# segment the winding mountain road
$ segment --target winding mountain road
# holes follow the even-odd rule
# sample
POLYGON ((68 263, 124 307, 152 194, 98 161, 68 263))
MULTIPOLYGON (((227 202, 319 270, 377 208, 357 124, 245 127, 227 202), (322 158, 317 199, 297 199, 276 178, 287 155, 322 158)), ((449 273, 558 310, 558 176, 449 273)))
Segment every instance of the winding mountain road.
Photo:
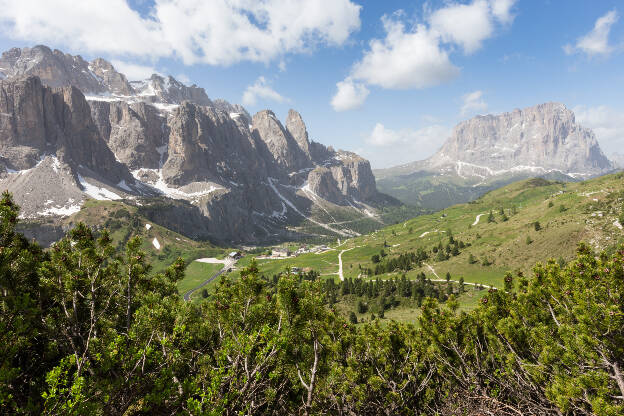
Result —
POLYGON ((476 226, 479 222, 481 217, 486 214, 478 214, 476 217, 475 221, 472 224, 472 226, 476 226))
MULTIPOLYGON (((439 279, 428 279, 434 282, 447 282, 447 280, 445 279, 441 279, 439 275, 438 275, 433 267, 426 263, 422 263, 439 279)), ((498 290, 495 286, 484 284, 475 283, 463 281, 464 285, 469 285, 477 287, 479 285, 485 288, 497 289, 498 290)), ((457 283, 460 284, 460 281, 450 279, 449 282, 457 283)))
POLYGON ((206 280, 198 286, 184 293, 183 297, 185 301, 190 301, 190 298, 193 293, 207 285, 215 279, 226 271, 236 263, 236 260, 228 258, 225 262, 223 268, 213 274, 210 278, 206 280))
POLYGON ((348 251, 352 250, 358 247, 352 247, 352 248, 344 250, 343 250, 340 252, 338 257, 339 261, 339 268, 338 275, 341 281, 344 281, 343 268, 342 258, 342 254, 348 251))

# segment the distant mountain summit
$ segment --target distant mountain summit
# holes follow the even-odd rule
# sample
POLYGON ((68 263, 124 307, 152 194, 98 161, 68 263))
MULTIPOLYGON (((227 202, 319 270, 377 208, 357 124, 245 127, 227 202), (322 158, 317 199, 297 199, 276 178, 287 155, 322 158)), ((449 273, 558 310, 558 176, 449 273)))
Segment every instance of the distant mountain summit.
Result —
POLYGON ((459 176, 492 176, 506 173, 527 171, 539 173, 557 172, 576 177, 592 176, 606 172, 614 167, 602 152, 593 132, 577 124, 573 112, 560 103, 547 103, 499 115, 477 116, 456 126, 452 135, 435 155, 427 161, 431 169, 453 168, 459 176))
POLYGON ((14 79, 31 75, 39 77, 44 85, 56 87, 74 86, 85 94, 101 94, 134 95, 134 90, 124 75, 116 71, 110 63, 100 58, 88 62, 80 56, 73 56, 57 50, 52 50, 46 46, 40 45, 31 48, 13 48, 1 54, 0 61, 0 78, 9 78, 14 79))
POLYGON ((42 46, 21 49, 15 48, 3 53, 0 62, 0 186, 11 191, 22 208, 21 217, 33 220, 71 215, 89 198, 104 200, 123 199, 136 205, 155 222, 192 237, 228 242, 259 242, 307 236, 352 236, 358 234, 351 223, 369 230, 380 226, 378 207, 399 202, 379 193, 368 161, 353 153, 335 150, 310 140, 301 114, 291 109, 284 126, 272 111, 265 110, 251 116, 244 107, 221 100, 211 100, 203 88, 185 85, 170 76, 153 75, 147 80, 130 82, 108 62, 100 58, 90 61, 42 46))
POLYGON ((129 81, 124 74, 117 71, 111 63, 101 58, 97 58, 90 62, 83 59, 80 55, 75 56, 41 45, 30 48, 13 48, 1 54, 0 61, 0 79, 17 79, 29 76, 35 76, 41 79, 43 84, 50 87, 60 87, 73 86, 77 88, 91 101, 110 101, 145 102, 162 106, 179 104, 183 101, 190 101, 199 105, 209 106, 213 105, 204 89, 195 85, 187 86, 171 76, 164 77, 158 74, 154 74, 146 80, 129 81))
MULTIPOLYGON (((614 169, 614 165, 603 153, 592 131, 577 124, 573 112, 560 103, 546 103, 497 115, 478 116, 458 124, 438 152, 428 159, 375 172, 380 189, 407 202, 421 202, 427 205, 420 197, 427 187, 433 187, 432 182, 444 193, 445 183, 452 184, 451 189, 458 194, 458 199, 451 198, 449 202, 465 202, 466 198, 473 199, 483 192, 515 180, 536 176, 564 180, 582 179, 606 173, 614 169), (402 189, 399 196, 393 189, 402 189), (472 186, 473 190, 461 189, 472 186)), ((440 204, 433 204, 432 208, 442 208, 440 204)))

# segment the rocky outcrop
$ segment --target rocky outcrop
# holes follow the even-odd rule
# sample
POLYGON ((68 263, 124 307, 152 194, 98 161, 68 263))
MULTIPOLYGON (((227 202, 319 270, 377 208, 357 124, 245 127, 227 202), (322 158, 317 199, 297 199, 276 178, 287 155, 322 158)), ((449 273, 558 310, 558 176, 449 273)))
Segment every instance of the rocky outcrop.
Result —
POLYGON ((589 176, 599 174, 612 169, 612 165, 602 152, 592 131, 577 124, 573 112, 560 103, 547 103, 499 115, 477 116, 456 126, 452 135, 438 152, 427 161, 431 169, 442 168, 452 165, 458 174, 466 176, 491 176, 518 171, 535 171, 535 173, 555 171, 578 176, 589 176))
POLYGON ((29 77, 16 82, 0 81, 0 151, 3 158, 9 161, 10 167, 15 170, 31 169, 44 155, 54 153, 62 162, 86 167, 116 182, 130 177, 125 166, 116 161, 114 155, 101 137, 91 117, 91 110, 82 93, 73 86, 54 89, 43 86, 38 77, 29 77))
POLYGON ((47 130, 45 112, 50 110, 54 105, 51 91, 43 88, 38 78, 31 78, 17 83, 0 81, 0 148, 9 168, 16 170, 27 169, 33 167, 45 150, 47 145, 47 130))
POLYGON ((343 204, 345 200, 345 195, 342 193, 334 176, 333 171, 325 167, 317 167, 309 173, 307 180, 310 191, 322 198, 337 204, 343 204))
POLYGON ((198 106, 186 101, 170 114, 168 124, 170 132, 168 144, 168 158, 163 167, 163 176, 166 182, 178 186, 198 181, 206 181, 244 183, 252 183, 267 177, 266 152, 258 139, 251 135, 247 125, 212 107, 198 106))
POLYGON ((368 162, 354 154, 331 149, 311 140, 301 114, 291 109, 284 126, 269 109, 252 116, 242 107, 220 100, 211 101, 203 89, 195 86, 188 87, 172 78, 154 75, 147 81, 130 83, 105 60, 97 59, 91 62, 44 47, 9 50, 2 56, 0 90, 0 186, 13 192, 25 218, 49 218, 76 214, 86 198, 136 200, 151 220, 192 237, 224 242, 257 242, 300 237, 298 226, 310 227, 311 235, 358 235, 344 225, 328 225, 317 220, 333 211, 350 218, 355 214, 378 225, 378 219, 371 219, 372 205, 380 200, 368 162))
POLYGON ((242 117, 248 125, 251 123, 252 117, 248 112, 242 105, 238 104, 232 104, 225 100, 221 99, 217 99, 212 102, 212 104, 214 107, 230 115, 231 118, 235 118, 242 117))
POLYGON ((252 123, 252 131, 258 135, 266 145, 274 160, 278 167, 289 172, 307 168, 312 166, 311 162, 308 156, 304 153, 299 144, 293 137, 289 131, 285 129, 272 111, 268 110, 264 110, 259 112, 253 116, 252 123))
POLYGON ((296 110, 290 109, 286 121, 286 129, 291 135, 297 143, 302 152, 309 158, 313 157, 312 156, 310 150, 310 144, 307 129, 305 124, 301 116, 296 110))
POLYGON ((364 159, 353 153, 343 152, 339 154, 339 159, 341 163, 337 166, 332 167, 332 173, 343 194, 363 201, 374 200, 378 194, 375 183, 375 179, 372 172, 369 161, 364 159))
POLYGON ((179 104, 184 101, 190 101, 200 105, 213 106, 204 89, 194 85, 188 87, 171 76, 163 77, 154 73, 148 80, 129 82, 124 74, 117 71, 111 63, 101 58, 88 62, 78 55, 74 56, 57 50, 52 50, 46 46, 40 45, 31 48, 14 48, 3 53, 0 59, 0 79, 16 79, 27 76, 38 76, 44 85, 52 87, 74 86, 86 95, 95 96, 94 98, 112 96, 134 102, 141 101, 168 104, 179 104))
POLYGON ((130 104, 120 101, 116 102, 92 101, 90 104, 92 117, 102 138, 106 141, 118 160, 127 166, 131 171, 142 168, 153 169, 159 169, 166 159, 166 152, 169 133, 167 123, 167 117, 154 107, 143 102, 130 104))
POLYGON ((179 104, 185 101, 190 101, 196 104, 206 106, 212 106, 212 102, 207 95, 204 89, 193 85, 188 87, 171 76, 163 77, 157 74, 153 74, 148 80, 142 81, 136 81, 132 83, 138 95, 143 98, 148 99, 152 102, 171 104, 179 104))
POLYGON ((85 94, 94 94, 117 93, 130 96, 133 92, 132 88, 124 76, 116 71, 111 64, 100 58, 90 63, 86 61, 80 56, 73 56, 57 50, 52 50, 46 46, 39 45, 32 48, 13 48, 3 53, 0 59, 0 72, 8 79, 15 79, 27 76, 38 76, 44 85, 52 87, 60 87, 73 86, 79 89, 85 94))
MULTIPOLYGON (((49 142, 56 145, 56 155, 63 161, 73 165, 84 166, 116 183, 124 179, 130 178, 127 168, 116 160, 113 153, 101 137, 91 117, 91 110, 83 95, 77 88, 70 86, 56 91, 53 96, 55 104, 54 108, 55 114, 58 118, 58 130, 54 128, 50 138, 49 142)), ((46 121, 55 120, 46 113, 46 121)))
POLYGON ((105 88, 106 92, 117 95, 128 96, 135 94, 134 90, 131 86, 124 74, 117 72, 111 63, 101 58, 97 58, 88 66, 97 77, 101 83, 105 88))
POLYGON ((345 152, 338 152, 334 158, 325 161, 324 166, 316 168, 309 172, 307 179, 308 185, 311 191, 322 198, 340 205, 349 204, 349 201, 373 201, 378 199, 379 195, 376 189, 375 179, 372 173, 369 162, 353 153, 345 152))

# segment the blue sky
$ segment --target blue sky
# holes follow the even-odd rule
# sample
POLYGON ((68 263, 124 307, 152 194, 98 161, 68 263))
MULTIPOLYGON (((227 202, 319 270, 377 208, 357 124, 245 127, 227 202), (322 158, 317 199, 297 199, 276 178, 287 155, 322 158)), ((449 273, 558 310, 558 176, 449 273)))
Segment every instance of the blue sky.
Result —
POLYGON ((337 148, 355 151, 370 159, 374 167, 386 167, 428 157, 443 143, 456 123, 477 114, 504 112, 548 101, 561 101, 573 110, 583 124, 594 129, 605 153, 624 152, 624 105, 621 98, 624 85, 624 3, 613 0, 570 0, 368 1, 346 0, 257 1, 247 0, 133 0, 86 1, 78 3, 67 0, 0 0, 0 49, 40 43, 91 59, 100 56, 110 60, 131 78, 141 78, 154 70, 203 87, 211 98, 224 98, 233 103, 244 103, 251 113, 270 107, 283 121, 289 108, 296 108, 305 120, 312 139, 337 148), (339 88, 336 84, 354 88, 335 98, 339 88))

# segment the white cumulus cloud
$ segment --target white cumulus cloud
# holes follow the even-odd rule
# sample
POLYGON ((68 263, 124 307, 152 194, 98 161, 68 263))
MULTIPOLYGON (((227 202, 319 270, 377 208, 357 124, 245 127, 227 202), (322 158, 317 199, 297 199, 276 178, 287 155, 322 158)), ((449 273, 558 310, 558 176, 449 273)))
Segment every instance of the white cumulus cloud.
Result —
POLYGON ((335 95, 331 100, 331 104, 335 111, 342 111, 355 109, 361 107, 369 93, 369 91, 366 86, 360 83, 356 83, 351 79, 349 78, 345 80, 337 83, 337 91, 335 95))
POLYGON ((309 51, 318 45, 342 45, 360 26, 360 6, 349 0, 302 0, 285 2, 280 0, 156 0, 145 17, 130 6, 127 0, 87 1, 63 0, 0 0, 0 27, 12 38, 35 43, 48 43, 87 53, 156 59, 164 57, 181 58, 185 64, 204 63, 215 65, 227 65, 242 61, 267 62, 280 58, 285 54, 309 51))
POLYGON ((370 42, 370 49, 364 55, 361 61, 357 62, 352 69, 352 78, 364 81, 369 84, 391 89, 425 88, 437 85, 455 78, 459 73, 459 69, 451 63, 447 52, 441 48, 438 37, 423 25, 419 25, 412 31, 406 31, 405 25, 401 22, 386 18, 383 23, 387 34, 384 40, 375 39, 370 42))
POLYGON ((492 12, 496 19, 505 24, 508 24, 514 21, 515 16, 512 13, 512 8, 517 0, 492 0, 491 2, 492 12))
POLYGON ((487 104, 483 98, 483 92, 479 90, 466 94, 462 98, 463 103, 460 112, 461 116, 466 116, 481 112, 487 110, 487 104))
POLYGON ((494 23, 488 1, 484 0, 479 0, 469 4, 452 4, 436 11, 431 15, 429 19, 432 30, 440 35, 445 42, 454 43, 461 46, 467 55, 481 48, 483 41, 491 36, 494 30, 494 23))
POLYGON ((614 50, 613 46, 609 44, 609 35, 612 27, 619 19, 618 13, 613 9, 601 17, 596 21, 593 29, 585 35, 577 39, 577 41, 574 45, 568 44, 564 46, 564 51, 569 55, 578 52, 582 52, 589 56, 603 55, 608 55, 614 50))
POLYGON ((411 162, 415 160, 420 160, 428 157, 438 150, 445 140, 449 137, 451 130, 447 127, 437 124, 432 125, 417 129, 406 128, 397 130, 385 127, 382 123, 376 123, 373 129, 365 139, 365 143, 368 145, 362 152, 371 162, 375 168, 387 167, 394 165, 411 162))
MULTIPOLYGON (((512 9, 516 0, 474 0, 468 4, 449 2, 444 6, 429 13, 423 22, 409 26, 401 19, 402 13, 397 13, 392 17, 384 16, 382 20, 386 34, 384 38, 371 40, 361 59, 353 64, 349 76, 342 82, 337 84, 338 89, 332 103, 343 93, 340 88, 346 83, 356 83, 378 86, 387 89, 420 89, 427 88, 451 81, 459 75, 460 70, 449 58, 456 48, 460 47, 467 55, 481 48, 485 40, 494 36, 497 28, 513 21, 512 9)), ((361 105, 366 96, 361 95, 357 105, 361 105)))
POLYGON ((285 102, 289 100, 280 94, 271 87, 266 79, 261 75, 255 82, 254 84, 248 86, 243 94, 242 101, 244 105, 253 106, 257 104, 260 101, 285 102))

